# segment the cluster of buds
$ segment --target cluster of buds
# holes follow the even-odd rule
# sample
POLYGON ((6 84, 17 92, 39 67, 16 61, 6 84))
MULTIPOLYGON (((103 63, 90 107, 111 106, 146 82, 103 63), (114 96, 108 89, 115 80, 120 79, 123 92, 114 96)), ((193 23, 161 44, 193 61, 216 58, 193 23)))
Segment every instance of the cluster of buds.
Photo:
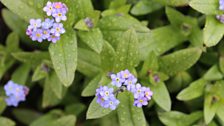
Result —
POLYGON ((118 106, 119 102, 119 100, 114 97, 118 94, 117 93, 124 91, 128 91, 132 93, 134 97, 134 101, 133 105, 138 107, 147 106, 149 99, 150 101, 153 94, 153 93, 150 89, 150 88, 142 86, 141 85, 140 83, 137 83, 137 78, 127 70, 125 70, 115 74, 111 74, 110 77, 112 81, 111 82, 112 85, 117 87, 118 88, 115 92, 114 89, 115 88, 110 88, 106 86, 102 86, 97 89, 96 90, 97 103, 101 105, 101 106, 105 108, 109 108, 113 110, 118 106))
POLYGON ((43 9, 46 13, 48 16, 52 16, 52 20, 51 18, 46 18, 42 23, 41 19, 32 19, 30 20, 30 24, 27 29, 26 34, 34 41, 42 42, 43 40, 47 40, 54 43, 60 39, 60 35, 65 33, 65 30, 62 23, 59 22, 64 21, 68 20, 67 19, 66 14, 68 12, 68 8, 67 7, 64 3, 60 2, 53 2, 53 3, 48 1, 46 5, 43 9))
POLYGON ((4 87, 4 89, 6 93, 7 98, 5 99, 5 103, 6 102, 8 106, 12 106, 17 107, 19 103, 19 102, 27 100, 26 99, 26 95, 28 95, 29 89, 25 86, 20 85, 13 82, 14 81, 9 81, 4 87))

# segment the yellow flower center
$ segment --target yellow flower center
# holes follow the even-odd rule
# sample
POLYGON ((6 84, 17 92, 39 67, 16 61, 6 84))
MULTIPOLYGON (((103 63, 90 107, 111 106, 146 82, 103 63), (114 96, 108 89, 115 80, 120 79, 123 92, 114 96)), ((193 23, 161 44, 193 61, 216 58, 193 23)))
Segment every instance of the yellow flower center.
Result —
POLYGON ((108 96, 109 94, 108 90, 107 92, 106 90, 105 95, 108 96))
POLYGON ((58 13, 58 16, 61 17, 62 15, 62 13, 58 13))
POLYGON ((138 101, 141 103, 144 101, 142 99, 138 101))
POLYGON ((59 32, 60 30, 60 28, 56 28, 56 31, 59 32))
POLYGON ((37 37, 41 37, 41 34, 39 33, 36 34, 37 37))

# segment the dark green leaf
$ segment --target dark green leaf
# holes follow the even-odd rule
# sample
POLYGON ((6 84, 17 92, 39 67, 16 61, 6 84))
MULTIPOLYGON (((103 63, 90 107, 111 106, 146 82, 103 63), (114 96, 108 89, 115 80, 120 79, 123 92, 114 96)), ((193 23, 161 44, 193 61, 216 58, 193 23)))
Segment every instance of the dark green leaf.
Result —
POLYGON ((55 72, 52 72, 49 79, 49 83, 50 85, 52 90, 57 97, 57 98, 62 99, 63 95, 63 91, 65 87, 63 85, 60 81, 58 77, 55 72))
POLYGON ((1 102, 0 107, 0 113, 1 115, 4 111, 6 107, 6 103, 4 98, 2 97, 0 97, 0 104, 1 102))
POLYGON ((74 79, 77 63, 77 42, 76 35, 74 31, 68 31, 68 33, 62 36, 61 37, 60 39, 56 44, 52 43, 49 48, 49 50, 52 62, 56 72, 61 82, 67 87, 71 85, 74 79))
POLYGON ((66 106, 65 110, 67 114, 72 114, 76 116, 77 116, 83 112, 86 108, 86 106, 85 105, 80 103, 75 103, 77 104, 72 104, 68 106, 66 106))
POLYGON ((58 119, 53 121, 46 126, 66 126, 64 125, 69 126, 74 126, 76 121, 76 117, 73 115, 68 115, 64 116, 58 119))
POLYGON ((12 75, 11 80, 16 83, 23 85, 25 85, 27 80, 28 79, 31 68, 30 64, 22 64, 21 66, 16 69, 16 70, 12 75))
POLYGON ((11 52, 15 52, 19 50, 19 36, 14 32, 13 32, 9 34, 6 41, 6 44, 8 52, 13 53, 11 52))
POLYGON ((224 57, 220 57, 219 60, 219 66, 220 70, 224 75, 224 57))

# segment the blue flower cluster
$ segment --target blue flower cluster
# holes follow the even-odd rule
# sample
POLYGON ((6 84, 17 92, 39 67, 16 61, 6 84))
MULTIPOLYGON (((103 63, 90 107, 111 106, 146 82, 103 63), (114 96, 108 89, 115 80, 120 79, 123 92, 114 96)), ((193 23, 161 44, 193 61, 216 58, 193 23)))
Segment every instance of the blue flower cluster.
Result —
POLYGON ((145 87, 138 83, 137 82, 137 78, 127 70, 125 70, 115 74, 111 74, 110 76, 112 81, 111 83, 112 85, 117 87, 119 89, 116 91, 115 92, 113 88, 109 88, 106 86, 102 86, 96 90, 97 103, 99 103, 102 107, 106 108, 110 107, 112 110, 116 109, 116 108, 119 103, 119 102, 115 97, 116 93, 126 90, 133 93, 134 99, 134 106, 141 107, 147 105, 149 100, 151 100, 153 93, 150 89, 150 88, 145 87))
POLYGON ((9 81, 4 87, 4 89, 6 93, 7 98, 5 99, 5 103, 6 102, 8 106, 12 106, 17 107, 19 103, 19 102, 27 100, 26 99, 26 95, 28 94, 29 90, 26 86, 24 86, 17 84, 12 81, 9 81))
POLYGON ((48 16, 52 16, 53 17, 52 19, 48 18, 46 18, 42 23, 41 19, 32 19, 30 20, 30 24, 27 29, 26 34, 34 41, 42 42, 43 40, 47 40, 54 43, 60 39, 60 35, 66 32, 65 31, 65 30, 62 23, 59 22, 62 21, 66 21, 67 19, 66 14, 68 10, 67 6, 63 3, 59 2, 53 2, 48 1, 46 5, 43 9, 46 13, 48 16))
MULTIPOLYGON (((224 11, 224 0, 219 0, 219 10, 224 11)), ((220 15, 217 15, 216 18, 222 23, 224 23, 224 14, 220 15)))

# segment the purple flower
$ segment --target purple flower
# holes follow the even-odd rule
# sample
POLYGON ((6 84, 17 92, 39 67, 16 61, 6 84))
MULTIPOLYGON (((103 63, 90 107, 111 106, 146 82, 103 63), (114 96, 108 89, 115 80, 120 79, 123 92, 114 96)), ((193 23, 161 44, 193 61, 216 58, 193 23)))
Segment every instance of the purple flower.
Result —
POLYGON ((125 80, 124 85, 128 86, 127 87, 127 90, 132 92, 134 90, 136 82, 137 82, 137 79, 132 75, 127 79, 125 80))
POLYGON ((134 98, 144 97, 144 95, 145 87, 142 87, 138 82, 138 85, 137 83, 133 92, 134 96, 134 98))
POLYGON ((109 100, 105 101, 105 106, 104 104, 105 108, 110 108, 111 110, 115 110, 119 103, 120 103, 119 100, 118 101, 115 97, 111 97, 109 100))
POLYGON ((147 99, 150 100, 151 100, 151 96, 152 98, 153 92, 149 89, 151 88, 145 88, 144 94, 147 99))
POLYGON ((30 19, 30 25, 28 26, 28 30, 33 30, 34 31, 41 27, 41 19, 35 19, 37 20, 34 19, 30 19))
POLYGON ((51 16, 54 10, 53 4, 49 1, 48 1, 46 5, 43 9, 43 11, 45 11, 49 17, 50 16, 51 16))
POLYGON ((32 36, 32 30, 27 29, 26 31, 26 35, 30 36, 31 34, 32 36))
POLYGON ((56 43, 60 38, 60 37, 52 35, 48 38, 48 41, 50 41, 54 43, 56 43))
POLYGON ((54 35, 59 37, 61 33, 62 34, 65 33, 65 29, 63 28, 63 24, 61 23, 54 23, 53 26, 52 30, 51 28, 51 33, 54 35))
POLYGON ((159 82, 160 80, 159 76, 158 75, 154 75, 153 78, 155 82, 159 82))
POLYGON ((148 104, 148 99, 144 97, 140 97, 136 99, 135 98, 134 105, 135 106, 140 107, 144 106, 148 104))
POLYGON ((93 22, 91 18, 88 17, 84 19, 84 21, 89 28, 92 28, 93 26, 93 22))
POLYGON ((68 10, 67 6, 63 3, 61 2, 54 2, 53 5, 54 8, 58 10, 61 10, 67 12, 68 10))
POLYGON ((42 42, 43 40, 43 30, 41 29, 37 29, 35 32, 34 30, 31 36, 31 39, 34 41, 42 42))
POLYGON ((125 80, 122 78, 121 73, 116 73, 118 74, 111 74, 112 84, 113 85, 118 86, 116 87, 121 87, 122 84, 125 80))
POLYGON ((17 84, 12 81, 9 81, 4 87, 5 93, 6 91, 6 96, 9 96, 5 99, 5 103, 6 102, 8 106, 16 106, 14 107, 18 106, 18 103, 22 101, 25 101, 26 97, 27 93, 28 95, 29 89, 27 87, 20 85, 17 84))
POLYGON ((216 18, 222 23, 224 23, 224 15, 217 15, 216 18))
POLYGON ((119 72, 121 73, 121 77, 124 79, 128 79, 130 76, 134 76, 129 72, 130 71, 126 69, 126 70, 119 72))
POLYGON ((66 15, 66 11, 62 10, 55 10, 52 15, 55 19, 56 22, 60 22, 62 19, 62 21, 66 21, 67 19, 66 15))
POLYGON ((219 10, 224 10, 224 0, 219 0, 219 10))
POLYGON ((48 29, 52 27, 54 23, 54 20, 52 19, 46 18, 44 22, 42 22, 42 28, 44 29, 48 29))
POLYGON ((104 100, 108 100, 110 97, 114 97, 113 90, 113 88, 109 88, 106 86, 101 86, 100 88, 96 89, 96 96, 101 96, 104 100))
POLYGON ((50 30, 46 29, 41 30, 43 31, 42 36, 43 39, 48 39, 50 36, 50 30))

